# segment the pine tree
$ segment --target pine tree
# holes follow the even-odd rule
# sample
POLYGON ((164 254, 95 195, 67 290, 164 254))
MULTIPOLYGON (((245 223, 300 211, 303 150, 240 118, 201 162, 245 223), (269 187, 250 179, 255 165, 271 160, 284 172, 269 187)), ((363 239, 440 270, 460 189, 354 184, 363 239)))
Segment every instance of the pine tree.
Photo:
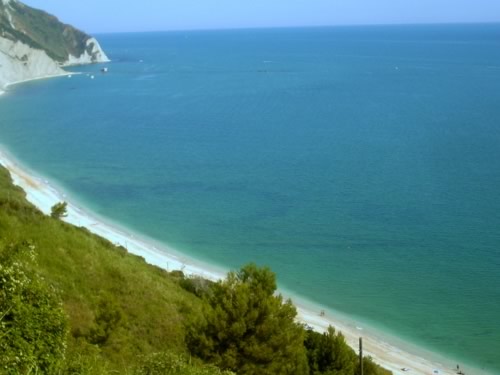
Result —
POLYGON ((65 202, 61 202, 57 203, 51 207, 51 217, 58 219, 67 215, 67 203, 65 202))
POLYGON ((221 368, 230 370, 242 375, 281 375, 290 374, 297 375, 308 374, 307 359, 304 344, 304 328, 295 322, 296 310, 290 300, 284 302, 281 295, 275 295, 276 289, 275 275, 267 268, 259 268, 252 264, 244 267, 238 272, 230 272, 226 279, 213 285, 209 294, 205 311, 205 320, 192 327, 189 337, 190 348, 193 353, 221 368))

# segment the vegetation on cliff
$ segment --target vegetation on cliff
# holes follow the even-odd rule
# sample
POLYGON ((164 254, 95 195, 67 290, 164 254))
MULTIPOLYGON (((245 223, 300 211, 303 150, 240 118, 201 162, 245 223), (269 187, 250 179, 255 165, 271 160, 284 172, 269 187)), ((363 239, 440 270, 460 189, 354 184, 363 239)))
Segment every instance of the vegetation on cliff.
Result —
MULTIPOLYGON (((250 265, 229 274, 225 280, 215 283, 198 278, 185 277, 180 271, 169 272, 147 264, 140 258, 83 228, 78 228, 43 214, 26 200, 24 192, 12 184, 8 171, 0 166, 0 374, 138 374, 214 375, 219 374, 331 374, 354 375, 358 373, 357 359, 353 350, 347 346, 341 335, 331 330, 324 334, 311 331, 295 321, 296 311, 293 305, 276 294, 275 275, 268 269, 250 265)), ((365 374, 373 375, 389 373, 366 359, 365 374)))
POLYGON ((188 339, 189 347, 194 354, 222 368, 228 369, 243 375, 259 374, 266 375, 295 374, 299 375, 308 373, 306 352, 304 346, 305 331, 302 325, 295 322, 296 310, 290 301, 283 302, 282 297, 276 294, 276 276, 267 268, 258 269, 254 264, 243 267, 239 272, 230 272, 226 279, 213 285, 206 293, 202 321, 192 325, 188 339))
POLYGON ((15 41, 19 41, 35 49, 44 50, 50 58, 58 62, 63 63, 67 62, 69 55, 79 57, 86 52, 91 56, 94 48, 91 42, 88 46, 87 42, 91 37, 85 33, 69 25, 62 23, 54 16, 41 10, 32 8, 16 0, 11 0, 6 2, 0 0, 0 37, 6 38, 15 41))

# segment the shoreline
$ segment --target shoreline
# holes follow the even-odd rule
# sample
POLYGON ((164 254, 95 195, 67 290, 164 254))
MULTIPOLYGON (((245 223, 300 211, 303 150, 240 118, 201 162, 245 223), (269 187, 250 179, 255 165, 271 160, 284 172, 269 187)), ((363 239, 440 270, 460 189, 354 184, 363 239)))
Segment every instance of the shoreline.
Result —
MULTIPOLYGON (((143 235, 88 210, 76 200, 67 197, 63 189, 24 165, 12 155, 4 145, 0 144, 0 164, 8 170, 14 183, 25 191, 27 200, 33 204, 45 214, 50 214, 51 208, 54 204, 64 200, 68 203, 67 216, 62 220, 78 227, 83 227, 117 245, 123 246, 130 253, 144 258, 146 262, 169 271, 182 270, 185 274, 199 276, 214 281, 224 278, 229 270, 224 268, 201 261, 184 254, 165 244, 143 235)), ((492 373, 473 367, 462 361, 455 361, 399 338, 394 335, 363 325, 346 315, 324 307, 290 291, 281 289, 277 290, 286 298, 291 298, 297 310, 297 320, 322 333, 330 325, 343 333, 348 344, 357 352, 358 340, 362 335, 365 356, 371 356, 376 363, 389 370, 395 375, 412 374, 422 375, 433 374, 451 375, 456 374, 456 364, 459 363, 462 371, 468 375, 492 375, 492 373), (319 311, 326 311, 323 317, 319 311), (403 367, 410 370, 402 371, 403 367)), ((5 84, 0 90, 0 97, 11 86, 31 81, 81 74, 77 72, 64 72, 56 75, 49 75, 5 84)))
POLYGON ((67 201, 67 215, 62 220, 77 227, 83 227, 96 234, 108 240, 117 246, 123 246, 129 253, 143 257, 147 263, 170 271, 175 270, 182 270, 187 275, 196 275, 215 281, 224 277, 227 271, 203 264, 179 252, 174 249, 142 235, 87 210, 63 193, 63 189, 51 183, 45 178, 38 175, 22 164, 10 154, 6 147, 0 144, 0 165, 4 166, 10 173, 14 184, 20 187, 25 191, 27 200, 45 214, 50 216, 51 208, 56 202, 67 201))
POLYGON ((16 85, 33 81, 43 80, 53 78, 68 76, 80 74, 82 73, 77 72, 72 72, 62 71, 61 73, 52 75, 46 75, 28 79, 10 82, 5 83, 3 87, 0 87, 0 95, 5 94, 9 87, 16 85))
MULTIPOLYGON (((147 263, 160 267, 168 271, 181 270, 187 275, 199 276, 215 281, 224 278, 228 270, 204 263, 185 255, 166 245, 141 235, 97 215, 77 204, 65 194, 63 190, 24 166, 9 153, 4 146, 0 144, 0 164, 8 170, 14 183, 25 191, 27 200, 33 204, 45 214, 50 214, 51 208, 54 204, 64 200, 68 203, 67 216, 62 220, 78 227, 83 227, 117 245, 125 247, 129 253, 143 257, 147 263)), ((355 321, 340 313, 325 309, 325 316, 318 314, 323 310, 322 306, 290 292, 279 289, 285 298, 291 298, 297 309, 297 320, 320 332, 325 331, 329 325, 342 332, 350 346, 357 351, 359 337, 363 337, 364 355, 372 357, 375 362, 397 375, 408 374, 425 375, 432 374, 451 375, 456 374, 456 362, 402 340, 366 326, 361 327, 355 321), (401 371, 407 367, 410 371, 401 371)), ((468 375, 492 375, 489 373, 459 362, 461 369, 468 375)))

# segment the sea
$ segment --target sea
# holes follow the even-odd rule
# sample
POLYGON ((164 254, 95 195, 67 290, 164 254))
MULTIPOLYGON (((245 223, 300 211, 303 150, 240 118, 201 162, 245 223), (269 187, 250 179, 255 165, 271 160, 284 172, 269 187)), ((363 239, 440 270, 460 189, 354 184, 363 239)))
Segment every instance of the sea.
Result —
POLYGON ((234 270, 250 262, 272 268, 282 289, 320 305, 329 312, 345 314, 363 326, 372 327, 456 361, 500 374, 500 24, 461 24, 189 31, 105 34, 97 36, 112 63, 71 68, 75 75, 14 86, 0 99, 0 143, 21 162, 63 188, 66 194, 98 214, 205 263, 234 270))

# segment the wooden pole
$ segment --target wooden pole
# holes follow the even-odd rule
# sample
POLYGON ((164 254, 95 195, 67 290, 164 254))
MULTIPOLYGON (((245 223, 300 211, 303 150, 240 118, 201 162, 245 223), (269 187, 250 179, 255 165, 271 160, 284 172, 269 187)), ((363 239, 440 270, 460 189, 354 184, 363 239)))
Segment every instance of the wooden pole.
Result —
POLYGON ((359 340, 359 352, 360 370, 360 374, 363 375, 363 346, 362 337, 360 337, 359 340))

